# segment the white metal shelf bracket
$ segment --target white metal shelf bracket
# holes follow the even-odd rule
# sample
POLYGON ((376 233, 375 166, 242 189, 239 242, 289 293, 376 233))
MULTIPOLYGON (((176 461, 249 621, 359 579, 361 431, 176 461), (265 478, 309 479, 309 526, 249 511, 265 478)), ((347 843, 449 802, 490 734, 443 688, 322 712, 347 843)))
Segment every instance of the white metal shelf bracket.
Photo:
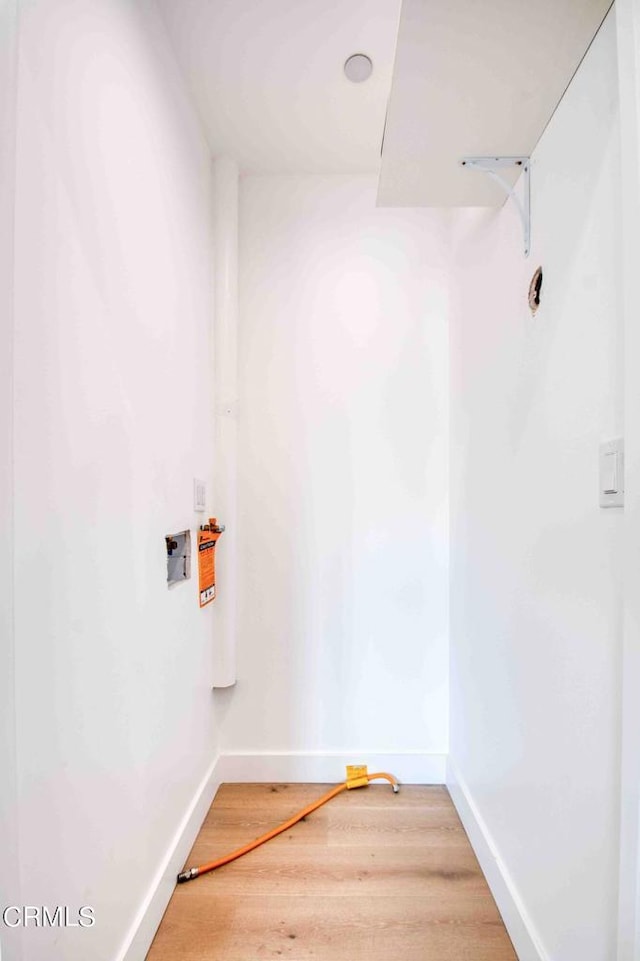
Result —
POLYGON ((531 222, 530 217, 530 157, 466 157, 461 160, 461 165, 487 174, 502 187, 506 193, 516 204, 523 228, 524 252, 525 257, 529 256, 530 248, 531 222), (497 171, 508 167, 516 167, 522 169, 523 195, 521 199, 505 179, 497 171))

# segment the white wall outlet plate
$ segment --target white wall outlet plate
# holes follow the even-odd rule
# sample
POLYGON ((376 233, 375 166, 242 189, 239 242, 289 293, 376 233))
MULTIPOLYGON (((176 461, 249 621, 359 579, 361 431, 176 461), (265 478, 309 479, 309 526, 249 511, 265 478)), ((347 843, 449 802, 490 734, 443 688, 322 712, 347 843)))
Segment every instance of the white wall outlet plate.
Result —
POLYGON ((194 477, 194 511, 199 512, 204 512, 206 509, 206 483, 202 480, 194 477))
POLYGON ((624 503, 624 445, 622 437, 613 440, 601 443, 599 450, 599 473, 600 507, 622 507, 624 503))

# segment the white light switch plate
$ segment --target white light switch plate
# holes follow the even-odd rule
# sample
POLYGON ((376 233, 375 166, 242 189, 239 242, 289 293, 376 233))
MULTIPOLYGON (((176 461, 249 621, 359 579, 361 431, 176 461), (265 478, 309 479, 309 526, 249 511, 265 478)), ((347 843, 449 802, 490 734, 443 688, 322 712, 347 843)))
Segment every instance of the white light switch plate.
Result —
POLYGON ((599 455, 599 471, 600 507, 622 507, 624 503, 624 445, 622 437, 600 444, 599 455))
POLYGON ((206 509, 206 483, 202 480, 194 477, 194 511, 199 512, 204 512, 206 509))

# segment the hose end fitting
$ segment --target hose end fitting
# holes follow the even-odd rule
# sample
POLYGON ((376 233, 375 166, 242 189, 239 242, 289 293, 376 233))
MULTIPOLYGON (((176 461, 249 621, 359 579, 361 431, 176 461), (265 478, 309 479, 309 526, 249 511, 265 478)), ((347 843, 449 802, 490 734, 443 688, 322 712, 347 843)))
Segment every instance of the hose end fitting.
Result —
POLYGON ((184 883, 198 876, 199 871, 197 867, 196 867, 185 870, 177 875, 177 883, 184 883))
POLYGON ((401 786, 397 782, 392 785, 394 794, 395 793, 399 793, 399 787, 401 786))

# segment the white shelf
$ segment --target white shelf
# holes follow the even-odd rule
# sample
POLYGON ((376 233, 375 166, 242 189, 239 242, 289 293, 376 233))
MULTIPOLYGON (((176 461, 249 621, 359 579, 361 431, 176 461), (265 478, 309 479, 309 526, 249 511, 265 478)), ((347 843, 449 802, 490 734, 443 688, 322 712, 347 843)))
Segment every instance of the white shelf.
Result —
MULTIPOLYGON (((459 166, 464 156, 530 156, 611 5, 611 0, 403 0, 394 70, 384 140, 378 195, 379 206, 502 206, 506 193, 487 176, 459 166)), ((504 172, 504 178, 513 186, 518 175, 517 168, 504 172)))

